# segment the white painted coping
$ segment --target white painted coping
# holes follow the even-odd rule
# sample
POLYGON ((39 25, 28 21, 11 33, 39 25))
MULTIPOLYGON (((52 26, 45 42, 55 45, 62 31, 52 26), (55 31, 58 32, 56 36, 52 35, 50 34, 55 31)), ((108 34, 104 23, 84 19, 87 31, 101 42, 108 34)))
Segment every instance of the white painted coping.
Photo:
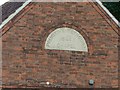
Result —
MULTIPOLYGON (((0 25, 0 29, 2 29, 4 25, 6 25, 12 18, 15 17, 25 6, 28 5, 29 3, 32 2, 32 0, 27 0, 21 7, 17 9, 13 14, 10 15, 7 19, 3 21, 2 24, 0 25)), ((120 28, 120 24, 119 21, 109 11, 101 2, 100 0, 92 0, 98 3, 120 28)), ((80 0, 80 1, 87 1, 87 0, 80 0)), ((57 0, 53 0, 57 2, 57 0)), ((33 0, 33 3, 35 0, 33 0)), ((40 2, 44 0, 42 0, 40 2)), ((77 0, 78 2, 79 0, 77 0)), ((64 1, 67 1, 67 0, 64 1)), ((69 0, 72 1, 72 0, 69 0)), ((48 0, 48 1, 50 1, 48 0)), ((58 0, 58 1, 60 1, 58 0)), ((88 1, 90 1, 88 0, 88 1)), ((47 1, 47 0, 46 1, 47 1)), ((74 0, 73 0, 74 1, 74 0)))
POLYGON ((113 20, 120 28, 120 23, 109 11, 102 3, 100 0, 95 0, 104 10, 113 20))
POLYGON ((6 19, 4 20, 0 26, 0 28, 1 30, 3 26, 7 24, 10 20, 18 14, 25 6, 29 4, 32 0, 28 0, 19 8, 12 14, 6 19))

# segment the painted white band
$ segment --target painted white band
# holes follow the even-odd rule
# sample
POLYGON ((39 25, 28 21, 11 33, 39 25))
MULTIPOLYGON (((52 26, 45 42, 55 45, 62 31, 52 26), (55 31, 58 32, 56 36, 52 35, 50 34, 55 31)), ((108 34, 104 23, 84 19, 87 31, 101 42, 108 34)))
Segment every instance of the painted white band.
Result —
POLYGON ((100 0, 95 0, 104 10, 113 20, 120 28, 120 23, 109 11, 102 3, 100 0))
POLYGON ((14 17, 27 5, 33 0, 28 0, 19 8, 12 14, 5 20, 4 20, 0 26, 0 28, 1 30, 4 25, 5 25, 14 17))
MULTIPOLYGON (((0 29, 2 29, 4 25, 6 25, 11 19, 16 16, 25 6, 28 5, 30 2, 33 2, 34 0, 27 0, 21 7, 16 10, 15 13, 11 14, 7 19, 2 22, 2 24, 0 25, 0 29)), ((109 12, 109 10, 102 4, 100 0, 92 0, 96 2, 105 10, 106 12, 114 21, 120 27, 120 22, 109 12)), ((86 0, 80 0, 80 1, 79 0, 76 0, 80 2, 80 1, 86 1, 86 0)), ((36 1, 39 1, 39 0, 36 0, 36 1)), ((54 1, 57 1, 57 0, 54 0, 54 1)), ((90 0, 87 0, 90 1, 90 0)), ((49 1, 49 0, 48 0, 49 1)), ((50 0, 51 1, 51 0, 50 0)), ((59 0, 58 0, 59 1, 59 0)), ((63 0, 64 1, 64 0, 63 0)), ((72 0, 71 1, 72 1, 72 0)), ((41 2, 41 1, 40 2, 41 2)))

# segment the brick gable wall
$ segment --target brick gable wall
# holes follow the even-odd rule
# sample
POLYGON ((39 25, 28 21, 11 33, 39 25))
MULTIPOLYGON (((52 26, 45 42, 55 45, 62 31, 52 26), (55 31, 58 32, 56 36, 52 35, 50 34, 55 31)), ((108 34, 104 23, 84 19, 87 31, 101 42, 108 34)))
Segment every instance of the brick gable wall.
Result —
POLYGON ((69 88, 73 87, 82 88, 90 87, 88 83, 89 80, 92 79, 95 81, 94 87, 98 88, 103 87, 101 88, 112 87, 118 87, 118 47, 117 49, 118 41, 118 36, 110 25, 106 21, 96 10, 89 2, 83 3, 52 3, 33 3, 33 7, 20 19, 6 32, 2 38, 3 46, 3 50, 2 54, 3 60, 3 87, 41 87, 60 87, 69 88), (67 27, 72 28, 78 31, 85 39, 87 43, 89 51, 88 53, 84 52, 52 50, 45 50, 44 48, 46 39, 50 33, 60 27, 67 27), (50 82, 50 86, 45 84, 47 81, 50 82))

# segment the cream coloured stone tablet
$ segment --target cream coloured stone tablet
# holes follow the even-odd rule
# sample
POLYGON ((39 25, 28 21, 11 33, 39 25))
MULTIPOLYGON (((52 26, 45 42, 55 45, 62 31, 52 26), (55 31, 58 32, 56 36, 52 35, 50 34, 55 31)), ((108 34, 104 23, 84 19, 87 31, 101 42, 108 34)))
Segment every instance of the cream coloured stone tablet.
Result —
POLYGON ((62 50, 78 51, 83 51, 88 52, 88 50, 86 42, 82 36, 79 32, 73 29, 65 27, 61 28, 59 28, 50 33, 48 37, 47 38, 46 42, 45 43, 45 49, 62 50))

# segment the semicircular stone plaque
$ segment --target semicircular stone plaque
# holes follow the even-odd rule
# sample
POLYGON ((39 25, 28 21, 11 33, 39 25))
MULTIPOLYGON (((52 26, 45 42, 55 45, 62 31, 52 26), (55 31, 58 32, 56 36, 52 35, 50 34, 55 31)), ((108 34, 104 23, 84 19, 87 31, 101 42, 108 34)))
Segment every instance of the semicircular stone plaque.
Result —
POLYGON ((86 42, 82 35, 77 31, 73 29, 65 27, 61 28, 59 28, 50 33, 48 37, 47 38, 46 42, 45 43, 45 49, 56 50, 63 50, 78 51, 83 51, 88 52, 88 50, 86 42))

